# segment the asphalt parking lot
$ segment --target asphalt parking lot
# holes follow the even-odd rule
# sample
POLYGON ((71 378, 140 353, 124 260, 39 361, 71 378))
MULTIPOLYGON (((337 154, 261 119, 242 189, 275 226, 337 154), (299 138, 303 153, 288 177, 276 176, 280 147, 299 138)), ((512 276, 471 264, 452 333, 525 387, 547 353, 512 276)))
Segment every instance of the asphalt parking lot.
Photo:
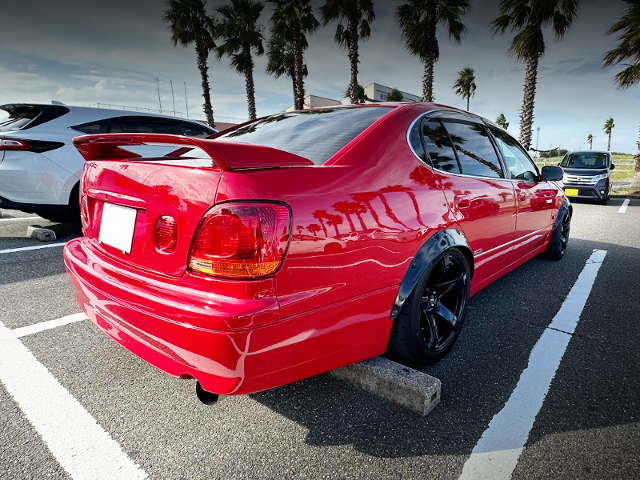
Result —
POLYGON ((0 479, 150 478, 155 479, 263 479, 267 478, 332 479, 457 479, 461 478, 566 479, 640 479, 640 301, 638 278, 640 267, 640 200, 615 198, 606 206, 575 202, 569 250, 559 263, 535 258, 481 291, 471 301, 465 327, 450 356, 423 371, 442 380, 441 402, 428 417, 419 417, 325 374, 265 392, 225 399, 212 408, 201 404, 195 396, 195 381, 172 378, 122 349, 85 319, 33 333, 18 329, 80 313, 62 264, 62 243, 81 234, 77 227, 52 223, 4 209, 0 224, 0 321, 5 327, 0 339, 0 479), (55 432, 43 432, 38 421, 59 414, 68 401, 70 412, 86 412, 91 432, 98 432, 86 450, 96 451, 95 462, 77 466, 64 446, 82 438, 78 429, 62 428, 55 432), (596 249, 602 253, 585 298, 574 333, 551 325, 561 308, 576 295, 596 249), (558 332, 566 338, 566 349, 561 351, 556 369, 549 371, 549 388, 535 375, 527 387, 525 372, 535 372, 541 358, 552 357, 541 338, 558 332), (498 420, 510 407, 522 418, 533 415, 520 448, 512 433, 515 419, 498 420), (508 477, 497 475, 484 455, 497 453, 516 459, 508 477), (27 226, 36 224, 55 230, 57 240, 48 245, 26 237, 27 226), (542 394, 539 412, 513 401, 524 387, 542 394), (53 377, 58 385, 49 395, 36 395, 38 384, 53 377), (498 439, 494 451, 476 447, 493 435, 498 439), (480 468, 470 471, 473 456, 480 468), (115 467, 121 476, 104 473, 115 467))

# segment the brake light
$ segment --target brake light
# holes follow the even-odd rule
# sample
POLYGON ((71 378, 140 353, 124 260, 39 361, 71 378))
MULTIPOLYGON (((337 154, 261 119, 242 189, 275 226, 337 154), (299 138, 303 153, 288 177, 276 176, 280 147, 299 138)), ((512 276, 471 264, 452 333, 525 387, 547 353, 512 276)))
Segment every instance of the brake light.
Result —
POLYGON ((291 216, 288 207, 282 204, 260 203, 230 203, 213 207, 203 218, 196 232, 189 257, 188 265, 192 270, 219 277, 238 279, 250 279, 263 277, 274 273, 281 264, 289 241, 291 216))
POLYGON ((31 150, 27 143, 20 140, 6 139, 0 139, 0 150, 31 150))
POLYGON ((65 145, 61 142, 32 140, 0 138, 0 150, 9 150, 28 151, 40 153, 56 149, 65 145))
POLYGON ((164 215, 159 218, 156 224, 153 236, 154 243, 157 250, 162 253, 172 253, 176 248, 178 237, 178 233, 177 222, 172 216, 164 215))

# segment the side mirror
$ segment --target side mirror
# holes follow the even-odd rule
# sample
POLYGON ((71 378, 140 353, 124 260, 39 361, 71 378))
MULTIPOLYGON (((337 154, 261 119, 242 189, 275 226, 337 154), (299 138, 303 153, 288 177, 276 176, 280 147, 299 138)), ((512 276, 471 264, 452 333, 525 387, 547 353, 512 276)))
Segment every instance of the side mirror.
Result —
POLYGON ((611 170, 615 169, 615 164, 612 163, 610 167, 610 171, 611 170))
POLYGON ((555 181, 562 180, 564 172, 562 168, 558 166, 545 166, 542 168, 541 175, 543 181, 555 181))

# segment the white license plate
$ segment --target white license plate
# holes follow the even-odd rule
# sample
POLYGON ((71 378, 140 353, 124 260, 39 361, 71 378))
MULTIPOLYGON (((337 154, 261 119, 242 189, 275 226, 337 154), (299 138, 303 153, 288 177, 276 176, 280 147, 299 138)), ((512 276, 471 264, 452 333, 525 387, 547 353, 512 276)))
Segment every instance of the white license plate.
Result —
POLYGON ((104 203, 99 236, 99 242, 113 247, 127 254, 131 252, 134 231, 137 213, 136 209, 121 206, 109 203, 104 203))

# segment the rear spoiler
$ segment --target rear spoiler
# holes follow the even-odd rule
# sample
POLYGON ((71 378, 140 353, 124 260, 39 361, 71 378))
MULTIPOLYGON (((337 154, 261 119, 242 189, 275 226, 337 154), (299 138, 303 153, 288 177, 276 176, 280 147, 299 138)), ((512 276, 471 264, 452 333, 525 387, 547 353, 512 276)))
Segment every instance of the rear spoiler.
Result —
POLYGON ((216 140, 164 134, 107 134, 105 135, 87 135, 74 138, 73 143, 86 161, 107 160, 120 160, 142 158, 142 156, 126 149, 126 147, 142 145, 165 145, 195 147, 201 149, 215 162, 216 166, 222 170, 303 166, 313 166, 313 161, 285 151, 265 146, 216 140))

